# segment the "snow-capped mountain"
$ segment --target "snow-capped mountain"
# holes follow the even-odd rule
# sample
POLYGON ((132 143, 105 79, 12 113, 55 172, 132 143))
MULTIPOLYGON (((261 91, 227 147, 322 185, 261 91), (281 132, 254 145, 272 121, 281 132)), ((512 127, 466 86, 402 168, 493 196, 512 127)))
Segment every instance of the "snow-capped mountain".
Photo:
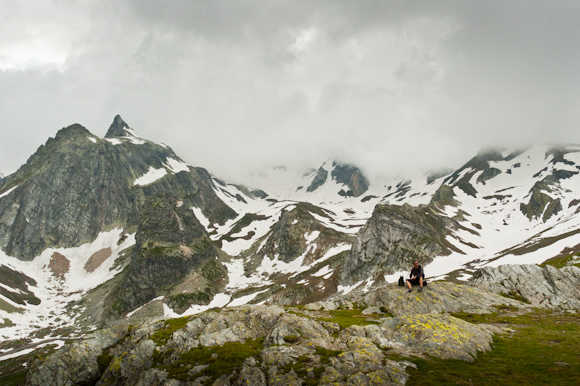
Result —
POLYGON ((465 280, 476 268, 507 263, 539 263, 552 258, 580 252, 580 198, 580 146, 535 146, 517 152, 489 151, 477 155, 458 170, 399 180, 369 181, 358 167, 329 160, 306 172, 277 167, 256 175, 246 186, 230 184, 210 175, 205 169, 189 166, 165 145, 145 140, 117 116, 103 139, 76 124, 63 129, 36 152, 17 172, 0 180, 0 335, 7 340, 26 337, 69 336, 124 318, 188 315, 212 308, 259 302, 304 303, 394 280, 407 271, 412 260, 419 259, 429 277, 465 280))

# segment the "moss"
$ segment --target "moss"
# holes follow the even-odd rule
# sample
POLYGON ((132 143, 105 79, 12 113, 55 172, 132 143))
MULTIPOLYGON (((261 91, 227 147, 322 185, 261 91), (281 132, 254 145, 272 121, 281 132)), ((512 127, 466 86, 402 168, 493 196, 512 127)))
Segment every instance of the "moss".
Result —
POLYGON ((172 336, 173 332, 184 328, 189 320, 189 317, 181 317, 183 318, 170 319, 165 321, 164 327, 153 334, 150 338, 156 345, 161 346, 165 345, 169 340, 172 336))
POLYGON ((370 320, 373 316, 363 315, 360 309, 349 309, 342 310, 328 311, 329 317, 320 317, 319 319, 324 321, 336 323, 342 328, 346 328, 355 325, 359 325, 380 324, 380 322, 375 320, 370 320))
POLYGON ((488 323, 503 323, 515 330, 510 334, 494 337, 492 352, 479 353, 479 357, 470 363, 458 360, 444 360, 432 358, 415 358, 411 359, 418 365, 418 370, 410 369, 411 377, 407 384, 418 385, 451 384, 468 385, 505 385, 509 384, 542 385, 565 385, 578 384, 580 377, 578 370, 580 366, 580 315, 559 313, 542 310, 536 310, 529 314, 515 316, 501 315, 496 313, 478 316, 480 321, 488 323))
POLYGON ((97 362, 100 375, 101 374, 108 368, 110 364, 113 359, 113 357, 110 353, 110 348, 108 348, 104 350, 102 354, 97 357, 97 362))
POLYGON ((263 337, 255 340, 250 339, 243 343, 235 342, 229 342, 219 346, 193 348, 184 354, 176 361, 169 365, 157 366, 157 368, 168 372, 168 378, 184 381, 189 381, 205 375, 209 378, 204 381, 204 385, 211 385, 215 380, 224 375, 232 373, 234 369, 241 368, 244 360, 249 357, 257 357, 263 348, 263 337), (188 373, 191 368, 200 365, 209 365, 207 368, 196 374, 190 374, 188 373))
POLYGON ((300 340, 300 336, 294 335, 288 335, 290 336, 286 336, 283 338, 286 343, 292 344, 296 343, 300 340))
POLYGON ((501 296, 519 301, 527 304, 531 304, 527 299, 517 292, 515 291, 511 291, 507 293, 500 293, 501 296))

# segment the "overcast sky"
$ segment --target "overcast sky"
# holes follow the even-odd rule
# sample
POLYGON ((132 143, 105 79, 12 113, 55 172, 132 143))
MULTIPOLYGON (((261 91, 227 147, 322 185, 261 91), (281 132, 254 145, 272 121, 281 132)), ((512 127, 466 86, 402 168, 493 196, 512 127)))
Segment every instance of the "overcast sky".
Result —
POLYGON ((115 114, 120 114, 141 136, 170 145, 187 163, 204 167, 221 178, 241 183, 247 174, 272 164, 316 165, 329 156, 359 165, 370 176, 432 168, 460 166, 481 148, 489 146, 522 146, 534 142, 580 142, 580 2, 531 0, 426 1, 316 0, 109 0, 0 0, 0 171, 7 174, 16 170, 35 150, 62 127, 78 122, 95 134, 103 137, 115 114))

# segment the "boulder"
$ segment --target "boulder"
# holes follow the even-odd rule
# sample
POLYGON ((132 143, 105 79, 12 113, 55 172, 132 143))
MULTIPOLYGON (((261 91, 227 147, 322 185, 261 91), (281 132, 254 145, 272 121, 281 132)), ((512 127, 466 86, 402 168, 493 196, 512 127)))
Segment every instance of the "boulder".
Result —
POLYGON ((568 266, 558 269, 549 265, 542 267, 535 265, 503 265, 496 267, 486 267, 476 271, 468 283, 472 287, 499 294, 510 294, 523 297, 530 302, 532 306, 552 309, 575 310, 580 310, 580 268, 573 266, 568 266))

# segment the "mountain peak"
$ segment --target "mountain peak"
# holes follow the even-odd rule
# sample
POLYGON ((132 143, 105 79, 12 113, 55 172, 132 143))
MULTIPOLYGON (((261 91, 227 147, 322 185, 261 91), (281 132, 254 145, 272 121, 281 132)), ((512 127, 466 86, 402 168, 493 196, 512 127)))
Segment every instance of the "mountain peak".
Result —
POLYGON ((136 134, 121 117, 120 115, 116 115, 113 122, 109 128, 105 138, 128 137, 136 137, 136 134))
POLYGON ((73 124, 63 128, 59 130, 56 134, 55 139, 60 140, 64 138, 72 138, 78 136, 86 136, 91 134, 86 128, 79 124, 73 124))

